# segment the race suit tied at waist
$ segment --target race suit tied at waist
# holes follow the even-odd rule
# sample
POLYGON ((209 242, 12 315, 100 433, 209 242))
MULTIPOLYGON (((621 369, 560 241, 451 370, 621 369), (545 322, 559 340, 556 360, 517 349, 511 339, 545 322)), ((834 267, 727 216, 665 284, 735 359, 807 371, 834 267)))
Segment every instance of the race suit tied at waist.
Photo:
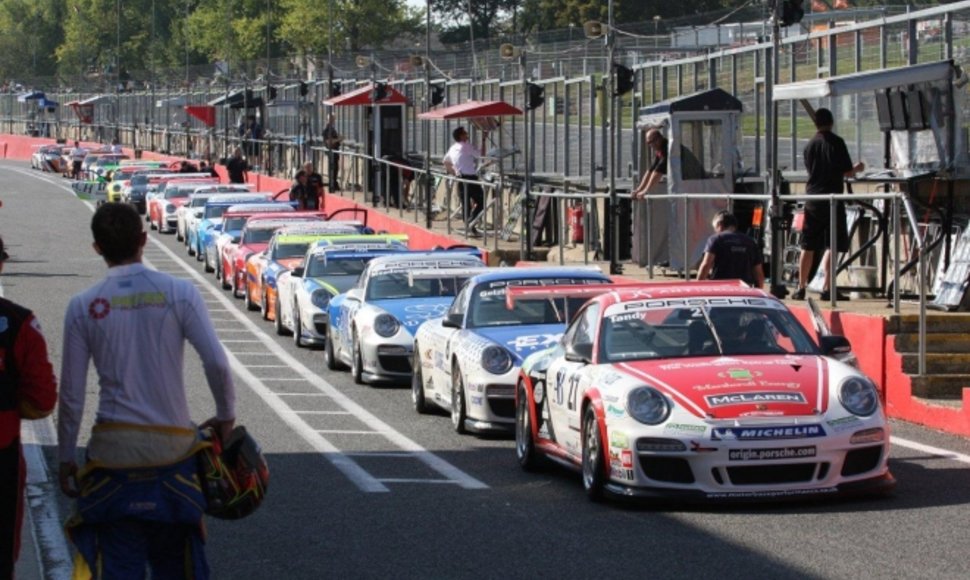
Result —
POLYGON ((133 469, 171 465, 179 462, 193 455, 200 449, 208 445, 200 439, 197 429, 171 426, 157 426, 122 423, 100 423, 94 426, 87 448, 87 462, 84 469, 88 471, 99 468, 116 469, 133 469))

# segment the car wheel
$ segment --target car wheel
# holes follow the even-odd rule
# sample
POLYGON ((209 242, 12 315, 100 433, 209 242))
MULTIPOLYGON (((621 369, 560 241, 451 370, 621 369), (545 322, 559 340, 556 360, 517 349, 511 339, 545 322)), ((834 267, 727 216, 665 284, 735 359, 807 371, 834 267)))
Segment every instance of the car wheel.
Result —
POLYGON ((203 251, 203 249, 201 246, 197 246, 195 253, 196 261, 203 261, 205 258, 203 251))
POLYGON ((423 375, 420 359, 420 354, 416 343, 414 351, 413 371, 412 380, 412 401, 414 410, 420 414, 426 414, 430 412, 430 408, 426 401, 425 397, 423 375))
POLYGON ((298 304, 294 303, 292 316, 293 336, 295 346, 301 349, 304 345, 302 339, 302 321, 300 317, 299 308, 298 304))
POLYGON ((329 328, 324 337, 324 359, 325 365, 328 370, 340 370, 346 367, 341 362, 336 359, 332 340, 329 336, 329 328))
POLYGON ((204 271, 207 273, 211 273, 215 271, 215 267, 214 269, 209 263, 209 260, 207 254, 208 253, 201 255, 203 256, 204 266, 204 271))
POLYGON ((149 219, 147 219, 145 220, 149 222, 150 228, 152 230, 157 230, 158 228, 156 226, 155 222, 154 222, 149 219))
POLYGON ((283 326, 281 314, 281 307, 279 299, 277 300, 274 310, 275 317, 274 324, 274 329, 277 335, 282 336, 289 336, 289 331, 283 326))
POLYGON ((176 229, 176 240, 180 242, 184 242, 184 237, 178 229, 176 229))
POLYGON ((530 410, 531 404, 524 385, 520 380, 517 390, 517 395, 515 433, 515 446, 517 458, 520 466, 526 471, 536 471, 541 465, 541 457, 536 448, 532 430, 530 410))
POLYGON ((251 294, 247 280, 244 287, 244 302, 246 309, 250 311, 254 311, 258 309, 258 305, 251 300, 251 294))
POLYGON ((457 363, 453 365, 452 374, 452 389, 451 416, 453 427, 457 433, 462 434, 467 432, 465 424, 467 417, 467 413, 465 403, 465 396, 462 377, 459 367, 457 363))
POLYGON ((593 406, 589 404, 584 415, 582 438, 583 438, 582 453, 582 474, 584 488, 589 499, 593 501, 599 501, 603 496, 603 490, 605 482, 603 448, 599 427, 593 406))
POLYGON ((218 270, 218 277, 221 284, 221 288, 224 290, 228 290, 232 288, 232 284, 228 281, 225 274, 225 270, 222 266, 221 260, 220 262, 220 266, 218 270))
POLYGON ((355 384, 361 385, 365 384, 363 379, 362 358, 361 350, 356 331, 354 331, 352 335, 352 360, 351 373, 355 384))
POLYGON ((190 256, 194 256, 195 254, 195 249, 193 244, 192 244, 187 241, 186 246, 188 255, 190 256))
POLYGON ((269 311, 267 294, 266 283, 264 279, 262 286, 262 289, 260 297, 259 309, 263 320, 268 321, 269 319, 269 311))
POLYGON ((237 279, 237 277, 234 273, 232 277, 231 284, 232 296, 235 298, 240 298, 243 297, 239 295, 240 288, 237 279))

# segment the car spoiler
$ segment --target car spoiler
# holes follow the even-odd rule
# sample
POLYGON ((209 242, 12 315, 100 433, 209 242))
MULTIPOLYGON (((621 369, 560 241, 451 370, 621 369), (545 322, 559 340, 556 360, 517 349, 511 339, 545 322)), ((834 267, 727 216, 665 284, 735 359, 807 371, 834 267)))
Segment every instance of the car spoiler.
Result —
POLYGON ((400 245, 407 246, 409 239, 408 235, 404 234, 339 234, 321 240, 316 243, 317 246, 342 246, 353 245, 358 248, 364 248, 369 247, 374 248, 391 247, 395 245, 400 245))
POLYGON ((409 281, 409 286, 413 286, 416 280, 451 278, 459 278, 466 279, 494 270, 486 267, 473 268, 443 268, 415 270, 408 271, 409 281))
POLYGON ((511 310, 517 301, 563 298, 592 298, 605 293, 623 289, 640 288, 648 285, 644 283, 631 283, 611 284, 607 282, 602 284, 531 286, 508 286, 506 292, 506 307, 511 310))

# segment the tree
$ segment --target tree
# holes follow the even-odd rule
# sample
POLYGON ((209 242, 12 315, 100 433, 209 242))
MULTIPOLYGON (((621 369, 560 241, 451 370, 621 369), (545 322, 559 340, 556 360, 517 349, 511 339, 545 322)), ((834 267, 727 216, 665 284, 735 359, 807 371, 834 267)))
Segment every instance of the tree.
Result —
POLYGON ((474 33, 476 39, 490 37, 494 32, 494 24, 500 20, 500 15, 516 9, 519 4, 519 0, 432 0, 432 9, 434 14, 443 15, 441 20, 445 28, 441 36, 442 41, 455 42, 470 40, 469 30, 474 33), (469 29, 469 19, 472 23, 469 29))

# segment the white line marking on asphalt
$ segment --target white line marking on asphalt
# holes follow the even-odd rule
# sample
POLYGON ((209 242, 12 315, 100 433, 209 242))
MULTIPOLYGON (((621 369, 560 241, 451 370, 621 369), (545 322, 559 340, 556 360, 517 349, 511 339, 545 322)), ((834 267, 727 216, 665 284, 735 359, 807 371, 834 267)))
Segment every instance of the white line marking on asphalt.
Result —
POLYGON ((309 392, 307 393, 275 393, 276 395, 281 396, 312 396, 325 397, 329 398, 332 396, 324 393, 314 392, 309 392))
POLYGON ((361 457, 374 457, 397 458, 408 458, 413 457, 413 454, 406 452, 372 452, 363 451, 359 452, 347 452, 346 454, 350 456, 361 457))
POLYGON ((288 368, 288 365, 262 365, 246 364, 247 367, 252 369, 261 368, 288 368))
POLYGON ((891 436, 890 440, 892 445, 904 447, 923 452, 935 457, 949 459, 963 463, 970 464, 970 455, 959 453, 909 440, 895 436, 891 436))
POLYGON ((457 484, 457 482, 453 480, 443 479, 424 479, 402 478, 383 478, 378 480, 383 483, 409 483, 432 484, 457 484))
POLYGON ((36 550, 36 557, 46 580, 66 580, 72 577, 73 566, 71 556, 63 530, 57 499, 58 485, 50 481, 44 456, 41 446, 56 446, 53 424, 50 418, 37 421, 25 421, 22 425, 22 437, 25 463, 27 467, 27 481, 26 492, 32 525, 30 529, 36 550))
POLYGON ((376 431, 354 430, 316 430, 316 432, 324 434, 344 434, 367 435, 383 435, 384 433, 376 431))
POLYGON ((270 353, 262 352, 240 352, 232 351, 237 356, 275 356, 270 353))
POLYGON ((277 382, 275 381, 298 382, 305 382, 305 379, 301 378, 285 377, 259 377, 263 381, 272 381, 277 382))
MULTIPOLYGON (((488 485, 434 454, 396 430, 307 367, 285 350, 242 312, 232 309, 232 313, 242 325, 246 327, 270 350, 289 365, 293 372, 304 377, 309 383, 325 393, 368 426, 385 435, 387 439, 402 449, 412 452, 416 458, 444 476, 455 481, 464 489, 488 489, 488 485)), ((271 391, 229 352, 228 355, 234 363, 233 370, 242 377, 248 377, 247 384, 271 406, 277 414, 335 466, 364 491, 390 491, 312 429, 278 398, 278 394, 271 391)), ((148 239, 161 251, 177 261, 182 268, 197 280, 206 280, 200 273, 193 269, 170 249, 152 236, 148 239)), ((208 283, 205 290, 229 310, 234 304, 214 286, 208 283)), ((77 197, 69 187, 45 180, 58 187, 77 197)), ((81 200, 93 212, 96 206, 85 200, 81 200)), ((36 177, 28 172, 22 173, 36 177)))
POLYGON ((220 342, 224 343, 259 343, 263 341, 254 339, 221 339, 220 342))
MULTIPOLYGON (((300 415, 350 415, 350 413, 346 411, 312 411, 314 410, 306 411, 296 410, 295 412, 300 415)), ((353 455, 348 453, 347 455, 353 455)))

